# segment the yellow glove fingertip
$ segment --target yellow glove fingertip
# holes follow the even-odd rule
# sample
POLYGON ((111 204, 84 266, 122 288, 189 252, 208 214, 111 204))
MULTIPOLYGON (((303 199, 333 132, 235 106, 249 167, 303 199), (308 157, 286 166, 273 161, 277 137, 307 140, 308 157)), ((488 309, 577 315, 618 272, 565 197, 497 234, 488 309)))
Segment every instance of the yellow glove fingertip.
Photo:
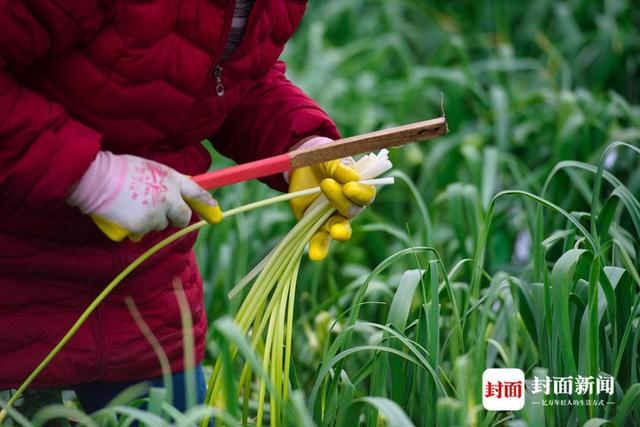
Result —
POLYGON ((195 209, 198 214, 207 222, 213 224, 217 224, 221 222, 223 218, 223 214, 219 206, 213 206, 205 205, 204 208, 195 209))
POLYGON ((335 180, 331 178, 325 178, 320 182, 320 187, 322 191, 325 195, 337 195, 342 193, 342 188, 340 184, 335 180))
POLYGON ((331 228, 330 234, 333 239, 338 241, 342 241, 342 242, 350 240, 352 233, 351 227, 347 224, 346 226, 342 225, 337 225, 331 228))
POLYGON ((345 217, 351 217, 355 214, 353 202, 346 197, 343 192, 343 186, 341 185, 335 180, 331 178, 325 178, 320 184, 322 192, 341 215, 345 217))
POLYGON ((370 204, 374 199, 376 194, 376 190, 375 186, 370 185, 362 184, 358 182, 349 182, 344 185, 343 190, 344 194, 355 203, 362 206, 370 204))
POLYGON ((202 219, 211 224, 217 224, 221 222, 223 218, 223 214, 220 208, 217 204, 213 206, 202 202, 199 200, 191 198, 185 198, 185 200, 191 207, 202 219))
POLYGON ((351 167, 343 164, 341 160, 335 160, 327 162, 325 167, 328 176, 343 184, 353 181, 360 181, 360 176, 357 171, 351 167))
POLYGON ((326 222, 325 227, 330 234, 331 238, 338 241, 348 241, 351 237, 352 233, 352 229, 350 224, 348 220, 341 216, 335 215, 326 222))
POLYGON ((89 214, 90 217, 94 222, 99 229, 111 240, 117 242, 121 242, 130 235, 130 231, 122 226, 107 219, 99 215, 95 214, 89 214))
POLYGON ((312 236, 309 245, 309 251, 308 255, 311 261, 322 261, 328 256, 330 243, 330 235, 323 231, 319 231, 312 236))

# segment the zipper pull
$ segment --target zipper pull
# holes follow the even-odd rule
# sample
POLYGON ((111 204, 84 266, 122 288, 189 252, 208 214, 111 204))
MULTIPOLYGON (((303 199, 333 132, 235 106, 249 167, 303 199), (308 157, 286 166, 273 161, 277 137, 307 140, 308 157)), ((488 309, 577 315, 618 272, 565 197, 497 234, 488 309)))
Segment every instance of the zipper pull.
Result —
POLYGON ((223 69, 222 65, 218 64, 215 69, 214 74, 215 79, 216 83, 216 92, 217 96, 222 97, 224 94, 224 85, 222 79, 222 73, 223 69))

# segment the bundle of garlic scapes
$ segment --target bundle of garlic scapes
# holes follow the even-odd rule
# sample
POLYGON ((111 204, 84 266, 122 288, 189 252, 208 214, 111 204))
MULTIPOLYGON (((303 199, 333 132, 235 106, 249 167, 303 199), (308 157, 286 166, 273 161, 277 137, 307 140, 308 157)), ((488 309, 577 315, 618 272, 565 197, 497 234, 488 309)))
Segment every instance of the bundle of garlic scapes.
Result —
MULTIPOLYGON (((274 393, 270 393, 270 412, 269 417, 271 426, 283 425, 285 417, 274 392, 286 402, 289 394, 289 379, 291 355, 294 303, 299 266, 307 244, 314 234, 335 211, 325 196, 320 196, 307 210, 304 216, 285 237, 229 294, 230 299, 255 278, 255 281, 242 304, 235 318, 236 325, 250 338, 252 349, 262 356, 262 368, 269 374, 274 393)), ((374 179, 390 169, 392 165, 388 158, 388 150, 381 150, 379 154, 368 154, 353 163, 352 167, 359 173, 365 183, 375 185, 393 184, 393 178, 374 179)), ((207 405, 218 406, 225 404, 218 401, 223 386, 222 361, 218 360, 209 384, 207 396, 207 405)), ((248 361, 244 366, 240 379, 240 391, 245 394, 245 406, 251 391, 252 373, 248 361)), ((259 387, 256 426, 261 427, 263 423, 266 393, 266 384, 260 380, 259 387)), ((231 356, 235 357, 237 351, 233 350, 231 356)))

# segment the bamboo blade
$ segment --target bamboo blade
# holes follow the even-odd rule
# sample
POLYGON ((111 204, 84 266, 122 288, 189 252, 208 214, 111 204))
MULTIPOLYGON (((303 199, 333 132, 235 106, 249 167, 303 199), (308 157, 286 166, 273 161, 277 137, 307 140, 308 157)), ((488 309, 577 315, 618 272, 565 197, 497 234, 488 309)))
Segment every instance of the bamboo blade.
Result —
POLYGON ((375 152, 381 149, 395 147, 415 142, 428 140, 446 134, 448 130, 445 117, 438 118, 364 134, 341 139, 328 144, 305 148, 300 148, 289 153, 292 169, 311 165, 321 162, 338 159, 364 153, 375 152))

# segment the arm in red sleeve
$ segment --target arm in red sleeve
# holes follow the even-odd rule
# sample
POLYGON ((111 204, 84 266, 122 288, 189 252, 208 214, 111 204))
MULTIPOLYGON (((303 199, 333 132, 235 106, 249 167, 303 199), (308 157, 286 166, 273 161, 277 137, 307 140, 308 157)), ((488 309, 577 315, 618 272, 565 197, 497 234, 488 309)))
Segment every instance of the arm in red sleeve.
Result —
MULTIPOLYGON (((59 104, 52 103, 40 95, 18 83, 14 77, 17 73, 53 52, 63 50, 86 33, 86 21, 79 25, 52 1, 26 1, 0 0, 0 93, 0 199, 4 208, 25 207, 52 209, 64 200, 70 188, 82 175, 100 149, 100 134, 71 118, 59 104)), ((95 2, 78 2, 84 6, 95 2)))
MULTIPOLYGON (((244 163, 284 153, 301 140, 313 135, 324 136, 334 139, 339 138, 339 133, 334 123, 320 107, 303 92, 285 77, 285 63, 277 62, 267 74, 257 81, 254 87, 240 106, 230 114, 223 125, 211 138, 212 144, 222 154, 240 163, 244 163)), ((266 183, 277 190, 286 191, 288 186, 281 174, 262 179, 266 183)))

